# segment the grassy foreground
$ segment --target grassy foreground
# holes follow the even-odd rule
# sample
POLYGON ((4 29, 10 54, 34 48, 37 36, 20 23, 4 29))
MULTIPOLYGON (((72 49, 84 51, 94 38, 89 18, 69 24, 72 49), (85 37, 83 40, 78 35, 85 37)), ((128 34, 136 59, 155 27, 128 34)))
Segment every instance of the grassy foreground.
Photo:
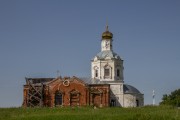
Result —
POLYGON ((121 108, 115 107, 117 108, 102 108, 94 109, 90 107, 70 108, 0 108, 0 120, 180 120, 180 109, 175 108, 168 106, 155 107, 149 106, 145 106, 147 107, 135 108, 121 108))

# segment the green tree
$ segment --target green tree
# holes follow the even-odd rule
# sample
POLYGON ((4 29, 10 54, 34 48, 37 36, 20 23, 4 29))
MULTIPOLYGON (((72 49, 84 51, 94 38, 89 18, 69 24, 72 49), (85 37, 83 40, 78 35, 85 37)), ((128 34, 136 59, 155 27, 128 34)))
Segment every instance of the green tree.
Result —
POLYGON ((180 89, 178 89, 172 92, 170 93, 172 94, 166 95, 168 94, 163 95, 162 100, 162 102, 160 102, 160 105, 171 105, 180 107, 180 89))

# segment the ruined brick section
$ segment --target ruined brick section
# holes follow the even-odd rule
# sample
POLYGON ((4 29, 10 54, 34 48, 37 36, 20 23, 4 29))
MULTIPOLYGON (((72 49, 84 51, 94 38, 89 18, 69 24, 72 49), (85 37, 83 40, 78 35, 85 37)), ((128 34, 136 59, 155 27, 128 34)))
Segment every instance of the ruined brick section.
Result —
MULTIPOLYGON (((27 83, 24 87, 24 95, 23 106, 25 107, 44 106, 49 107, 68 106, 88 106, 90 105, 100 107, 108 107, 109 105, 109 96, 110 86, 107 84, 99 84, 101 85, 95 84, 96 85, 91 84, 87 84, 83 81, 76 77, 69 78, 65 77, 67 78, 57 78, 47 82, 44 82, 42 86, 41 84, 42 90, 42 92, 37 89, 38 85, 40 86, 40 84, 36 82, 32 83, 28 82, 27 83), (39 95, 43 95, 41 96, 39 98, 39 95), (29 94, 29 93, 33 93, 34 94, 29 94)), ((31 80, 33 81, 37 80, 32 78, 31 80)))
POLYGON ((93 105, 99 107, 108 107, 109 105, 109 94, 110 96, 109 92, 109 88, 110 89, 109 85, 105 84, 107 85, 101 84, 103 85, 99 84, 95 84, 93 85, 89 85, 90 91, 90 105, 93 105))

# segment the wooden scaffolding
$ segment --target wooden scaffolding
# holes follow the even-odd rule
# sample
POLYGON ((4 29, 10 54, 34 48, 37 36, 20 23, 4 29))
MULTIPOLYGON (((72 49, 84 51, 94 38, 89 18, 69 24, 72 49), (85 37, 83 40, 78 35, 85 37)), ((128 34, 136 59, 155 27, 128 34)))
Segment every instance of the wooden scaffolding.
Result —
POLYGON ((43 105, 43 100, 44 92, 43 94, 44 83, 48 82, 49 81, 53 80, 53 78, 26 78, 26 83, 25 87, 26 85, 24 92, 25 90, 25 94, 24 97, 25 97, 24 101, 23 106, 30 107, 42 107, 43 105))

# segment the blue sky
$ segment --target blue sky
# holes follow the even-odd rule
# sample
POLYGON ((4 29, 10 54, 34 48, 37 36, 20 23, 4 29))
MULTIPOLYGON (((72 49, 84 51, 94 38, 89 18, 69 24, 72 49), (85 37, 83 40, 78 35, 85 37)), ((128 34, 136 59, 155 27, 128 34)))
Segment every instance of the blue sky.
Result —
POLYGON ((180 14, 180 0, 104 0, 32 0, 0 0, 0 107, 6 107, 19 106, 22 104, 23 86, 25 83, 25 77, 56 77, 56 70, 60 71, 61 76, 67 76, 90 77, 90 61, 100 50, 101 35, 105 30, 106 23, 108 20, 109 29, 114 35, 113 48, 115 52, 119 54, 124 61, 124 73, 125 83, 132 85, 139 89, 144 94, 145 100, 145 104, 152 104, 152 90, 154 89, 156 93, 156 105, 160 102, 163 94, 169 93, 174 90, 180 88, 180 14))

